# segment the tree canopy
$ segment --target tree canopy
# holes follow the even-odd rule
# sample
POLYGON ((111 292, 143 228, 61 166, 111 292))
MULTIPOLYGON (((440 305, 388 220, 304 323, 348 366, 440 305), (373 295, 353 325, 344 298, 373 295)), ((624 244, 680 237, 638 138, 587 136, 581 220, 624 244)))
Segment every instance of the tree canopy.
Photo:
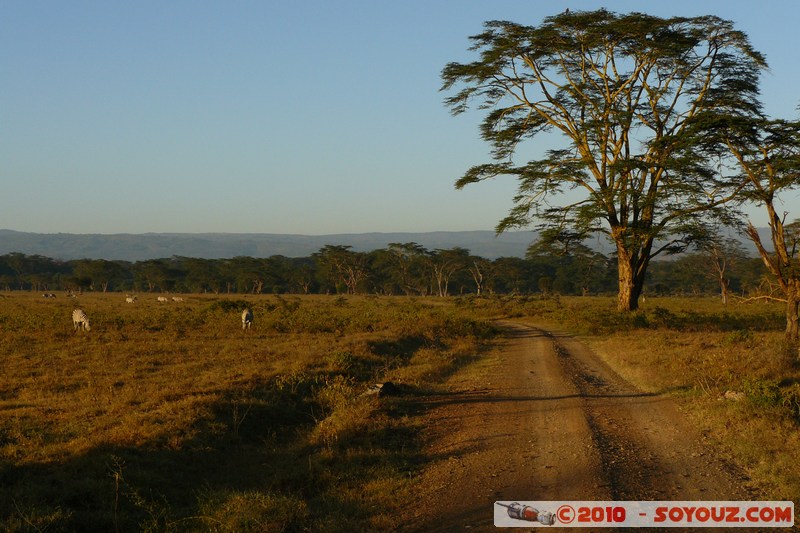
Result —
POLYGON ((455 115, 467 111, 474 102, 485 113, 480 134, 492 147, 493 162, 471 167, 456 183, 457 188, 500 175, 510 175, 518 179, 518 191, 508 216, 499 222, 497 231, 526 226, 537 220, 542 226, 583 235, 602 230, 616 245, 619 277, 618 309, 635 310, 650 260, 661 253, 681 251, 703 234, 704 223, 744 186, 720 175, 704 151, 693 150, 707 120, 713 116, 754 116, 759 113, 758 84, 760 71, 766 68, 766 61, 750 44, 747 36, 728 21, 713 16, 661 18, 640 13, 622 15, 604 10, 582 12, 567 12, 546 18, 540 26, 528 26, 506 21, 485 22, 485 31, 470 38, 478 59, 468 63, 447 63, 442 72, 443 90, 453 92, 444 101, 455 115), (550 135, 557 137, 560 147, 547 150, 543 158, 517 163, 513 160, 521 144, 550 135), (579 199, 567 202, 560 193, 572 190, 579 192, 579 199))

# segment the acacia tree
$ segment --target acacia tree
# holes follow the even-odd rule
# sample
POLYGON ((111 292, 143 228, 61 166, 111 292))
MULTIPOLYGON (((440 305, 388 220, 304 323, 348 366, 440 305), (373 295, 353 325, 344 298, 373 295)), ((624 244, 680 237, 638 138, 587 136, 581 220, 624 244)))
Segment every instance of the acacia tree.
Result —
POLYGON ((468 250, 459 247, 455 247, 451 249, 436 249, 430 256, 430 262, 432 273, 436 286, 437 295, 441 297, 448 296, 450 280, 456 272, 462 270, 467 266, 470 255, 468 250))
POLYGON ((717 113, 747 116, 758 113, 758 74, 767 66, 762 56, 752 48, 746 35, 734 29, 731 22, 713 16, 660 18, 639 13, 622 15, 600 10, 548 16, 539 27, 500 21, 486 22, 484 32, 470 38, 481 58, 471 63, 450 63, 442 70, 443 91, 458 90, 444 101, 455 115, 466 111, 474 100, 487 112, 481 126, 482 137, 492 145, 494 162, 475 166, 455 183, 458 188, 500 175, 512 175, 518 180, 518 192, 509 215, 498 224, 497 231, 526 226, 537 220, 545 227, 568 228, 583 235, 602 230, 614 243, 618 260, 618 309, 636 310, 649 262, 660 253, 681 251, 691 244, 702 221, 737 192, 721 193, 723 183, 708 159, 691 150, 697 131, 695 117, 717 113), (516 165, 511 158, 522 143, 552 132, 564 147, 547 151, 544 158, 516 165), (572 188, 583 192, 583 199, 562 202, 560 194, 572 188))
POLYGON ((475 285, 476 295, 481 296, 487 284, 488 279, 492 272, 492 262, 486 259, 478 256, 470 256, 468 259, 467 269, 475 285))
POLYGON ((602 253, 596 252, 589 247, 583 244, 583 236, 569 232, 555 230, 551 228, 541 232, 537 241, 530 245, 525 256, 530 260, 541 256, 559 259, 557 278, 568 278, 570 282, 580 289, 583 296, 589 295, 591 285, 600 285, 608 260, 602 253))
POLYGON ((388 255, 393 265, 394 276, 398 285, 406 295, 417 294, 425 294, 428 289, 428 274, 429 266, 427 262, 430 253, 425 247, 414 242, 406 243, 389 243, 387 250, 388 255))
POLYGON ((169 260, 165 259, 151 259, 134 263, 134 277, 136 284, 147 288, 148 293, 156 290, 168 292, 178 272, 170 266, 169 260))
POLYGON ((271 260, 279 264, 281 268, 276 268, 284 277, 285 281, 292 290, 297 291, 302 291, 303 295, 311 293, 314 286, 314 281, 316 276, 316 272, 313 259, 308 257, 294 258, 288 258, 280 256, 273 256, 271 260))
POLYGON ((210 291, 218 295, 221 289, 221 284, 219 270, 220 261, 211 259, 182 257, 176 257, 175 259, 180 262, 185 273, 183 281, 183 287, 187 290, 202 293, 210 291))
POLYGON ((104 293, 108 291, 109 285, 113 282, 122 278, 125 274, 125 267, 118 262, 114 262, 101 259, 92 260, 88 259, 75 261, 74 275, 76 279, 89 280, 88 286, 91 290, 95 290, 98 286, 104 293))
POLYGON ((700 245, 700 250, 703 252, 706 266, 710 267, 711 273, 719 285, 720 291, 720 296, 724 305, 728 304, 731 281, 730 276, 730 271, 732 266, 746 258, 746 255, 739 241, 736 239, 716 234, 700 245))
POLYGON ((339 285, 344 285, 348 294, 357 294, 360 286, 366 280, 369 274, 366 254, 352 251, 351 246, 337 245, 326 245, 312 256, 321 268, 323 274, 327 274, 338 291, 339 285))
POLYGON ((772 120, 764 118, 755 120, 736 118, 729 120, 716 120, 713 138, 723 138, 729 153, 734 157, 743 176, 749 184, 744 197, 767 211, 772 251, 768 250, 752 222, 748 222, 746 232, 755 245, 767 270, 776 278, 786 304, 786 338, 791 341, 797 341, 800 334, 800 319, 798 312, 800 305, 800 252, 800 221, 787 223, 788 213, 779 211, 781 193, 800 188, 800 121, 772 120))

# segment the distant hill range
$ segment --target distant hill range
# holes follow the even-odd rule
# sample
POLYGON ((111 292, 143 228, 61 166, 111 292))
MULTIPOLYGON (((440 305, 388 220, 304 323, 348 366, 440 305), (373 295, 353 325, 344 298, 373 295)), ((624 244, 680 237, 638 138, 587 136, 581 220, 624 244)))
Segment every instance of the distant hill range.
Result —
POLYGON ((307 257, 329 244, 351 246, 354 251, 366 252, 387 247, 391 243, 416 243, 430 250, 460 247, 467 249, 474 255, 490 259, 501 257, 523 257, 536 236, 532 231, 507 232, 497 236, 494 231, 445 231, 422 233, 376 233, 320 235, 316 236, 284 234, 197 233, 95 234, 71 234, 67 233, 43 234, 0 229, 0 255, 16 252, 28 255, 39 255, 61 260, 80 259, 98 259, 134 261, 179 256, 214 259, 240 256, 267 257, 278 255, 289 257, 307 257))

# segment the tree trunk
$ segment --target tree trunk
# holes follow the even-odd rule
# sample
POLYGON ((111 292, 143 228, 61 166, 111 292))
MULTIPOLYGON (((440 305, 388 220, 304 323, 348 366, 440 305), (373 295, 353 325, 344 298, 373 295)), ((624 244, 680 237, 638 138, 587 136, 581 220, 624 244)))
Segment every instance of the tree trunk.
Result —
POLYGON ((638 261, 631 259, 629 253, 618 246, 618 298, 617 307, 618 311, 634 311, 638 309, 639 305, 638 301, 643 288, 644 276, 642 267, 634 268, 638 265, 638 261))
POLYGON ((634 296, 633 276, 629 265, 620 262, 619 269, 618 301, 617 306, 618 311, 635 311, 638 307, 638 297, 634 296))
POLYGON ((434 273, 437 286, 437 293, 439 297, 444 297, 443 279, 443 275, 442 271, 438 268, 434 266, 434 273))
POLYGON ((728 301, 728 297, 730 281, 724 278, 720 280, 721 296, 723 305, 727 305, 728 301))
POLYGON ((477 262, 473 261, 472 266, 469 270, 470 273, 476 286, 476 293, 479 297, 482 294, 483 282, 484 277, 477 262))
POLYGON ((798 313, 798 309, 800 306, 800 280, 791 280, 786 292, 787 297, 786 310, 786 327, 785 336, 788 341, 794 342, 798 341, 798 328, 799 324, 798 313))

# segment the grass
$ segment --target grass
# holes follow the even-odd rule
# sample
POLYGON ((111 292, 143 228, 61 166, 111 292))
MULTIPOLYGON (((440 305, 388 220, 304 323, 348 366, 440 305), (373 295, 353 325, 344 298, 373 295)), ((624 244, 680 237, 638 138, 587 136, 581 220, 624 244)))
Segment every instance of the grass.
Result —
POLYGON ((578 334, 621 374, 644 390, 670 393, 680 402, 709 440, 744 467, 764 499, 796 500, 800 490, 800 431, 800 375, 796 348, 782 341, 782 307, 763 303, 724 306, 712 299, 648 299, 640 312, 619 315, 612 298, 474 298, 431 299, 398 297, 186 296, 184 302, 163 304, 142 296, 133 306, 118 294, 84 294, 78 299, 45 299, 29 293, 0 293, 0 531, 368 531, 397 529, 396 510, 413 494, 416 473, 428 462, 417 436, 419 422, 406 402, 364 393, 372 383, 387 381, 402 383, 410 396, 434 390, 458 369, 476 373, 488 362, 481 354, 496 332, 490 322, 499 317, 549 324, 578 334), (73 332, 70 313, 77 302, 92 320, 92 332, 73 332), (255 310, 255 324, 249 332, 241 331, 240 312, 245 305, 255 310))
POLYGON ((363 393, 372 383, 395 379, 415 391, 437 386, 435 381, 474 359, 494 330, 471 312, 416 299, 251 296, 241 299, 189 295, 184 302, 163 304, 143 298, 131 306, 118 294, 84 294, 76 301, 64 298, 42 301, 30 294, 4 293, 0 301, 0 529, 10 531, 142 530, 158 531, 369 530, 395 528, 394 512, 422 460, 412 420, 392 407, 392 401, 363 393), (72 332, 71 309, 78 303, 92 320, 92 332, 72 332), (255 324, 249 332, 241 331, 240 314, 245 304, 255 311, 255 324))

